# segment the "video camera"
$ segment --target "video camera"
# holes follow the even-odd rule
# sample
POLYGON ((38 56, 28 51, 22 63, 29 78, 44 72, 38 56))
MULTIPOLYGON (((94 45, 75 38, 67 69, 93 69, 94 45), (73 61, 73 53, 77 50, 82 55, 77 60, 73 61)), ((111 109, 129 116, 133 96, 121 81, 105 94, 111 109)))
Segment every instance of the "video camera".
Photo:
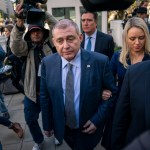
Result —
POLYGON ((38 3, 45 4, 47 3, 47 0, 22 0, 23 2, 23 12, 19 15, 17 15, 17 17, 22 19, 26 19, 27 24, 38 24, 42 25, 44 24, 45 12, 42 10, 38 8, 36 4, 38 3))

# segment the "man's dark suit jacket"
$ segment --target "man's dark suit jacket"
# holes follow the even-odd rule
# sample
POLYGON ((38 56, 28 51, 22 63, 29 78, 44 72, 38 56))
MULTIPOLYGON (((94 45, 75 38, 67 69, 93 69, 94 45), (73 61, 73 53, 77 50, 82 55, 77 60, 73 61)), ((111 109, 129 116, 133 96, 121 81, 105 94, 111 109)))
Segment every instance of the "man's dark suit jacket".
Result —
MULTIPOLYGON (((95 47, 94 51, 100 53, 101 53, 108 56, 109 58, 110 60, 114 52, 114 42, 113 37, 109 35, 104 33, 97 30, 96 40, 95 47)), ((81 43, 81 47, 84 48, 85 40, 85 35, 83 32, 83 41, 81 43)))
MULTIPOLYGON (((102 135, 103 129, 109 109, 113 104, 115 100, 117 91, 112 73, 110 68, 109 61, 108 57, 104 55, 94 52, 89 52, 82 49, 81 52, 81 76, 80 91, 79 114, 79 129, 83 130, 83 126, 89 119, 98 127, 95 133, 91 135, 87 134, 90 140, 85 142, 87 146, 90 146, 92 141, 94 141, 96 146, 99 141, 102 135), (112 91, 113 95, 108 101, 102 101, 102 91, 104 88, 108 89, 112 91)), ((65 121, 65 114, 63 93, 62 84, 62 62, 61 58, 58 53, 57 53, 44 58, 42 62, 41 77, 41 92, 40 90, 41 99, 40 97, 42 113, 43 126, 44 130, 54 130, 55 136, 61 143, 64 137, 65 121)))
POLYGON ((112 150, 118 150, 122 149, 125 145, 129 143, 135 138, 145 131, 150 129, 150 61, 148 60, 143 62, 130 66, 127 71, 124 80, 119 98, 117 102, 114 118, 112 133, 111 144, 112 150))
POLYGON ((147 131, 143 133, 133 141, 133 142, 123 149, 124 150, 150 150, 150 130, 147 131))

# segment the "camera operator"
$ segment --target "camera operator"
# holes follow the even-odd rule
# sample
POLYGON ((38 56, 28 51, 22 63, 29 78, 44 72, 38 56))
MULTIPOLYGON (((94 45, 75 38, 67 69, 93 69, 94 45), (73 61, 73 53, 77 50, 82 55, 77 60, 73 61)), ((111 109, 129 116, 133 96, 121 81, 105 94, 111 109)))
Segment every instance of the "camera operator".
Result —
MULTIPOLYGON (((32 150, 41 150, 43 145, 44 138, 40 127, 38 123, 39 114, 41 110, 40 108, 40 104, 39 100, 40 96, 39 94, 40 88, 40 66, 42 58, 45 56, 53 53, 53 47, 51 39, 51 32, 48 30, 44 28, 44 25, 39 23, 35 24, 30 24, 28 28, 28 30, 25 34, 25 29, 24 20, 22 19, 17 18, 17 22, 12 30, 10 40, 10 46, 12 51, 17 57, 26 56, 24 74, 24 80, 23 78, 24 86, 24 91, 25 95, 24 102, 24 107, 25 119, 35 143, 32 150), (24 38, 23 40, 23 36, 24 34, 24 38)), ((49 25, 50 29, 56 24, 57 20, 51 15, 47 12, 45 12, 45 19, 49 25)), ((22 4, 18 4, 15 11, 19 16, 23 11, 22 4)))

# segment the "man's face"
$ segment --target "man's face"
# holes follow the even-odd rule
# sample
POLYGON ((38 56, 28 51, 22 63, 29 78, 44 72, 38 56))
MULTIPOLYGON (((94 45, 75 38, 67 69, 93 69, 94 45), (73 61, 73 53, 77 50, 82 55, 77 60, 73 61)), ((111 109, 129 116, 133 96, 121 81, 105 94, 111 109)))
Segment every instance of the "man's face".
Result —
POLYGON ((5 29, 5 36, 8 38, 10 36, 10 32, 6 27, 5 29))
POLYGON ((95 31, 97 27, 97 24, 92 13, 84 13, 86 14, 82 14, 81 20, 82 24, 82 28, 84 32, 88 34, 89 36, 93 34, 95 31))
POLYGON ((43 39, 44 34, 42 30, 38 29, 34 29, 30 31, 30 33, 31 41, 35 43, 40 43, 43 39))
POLYGON ((143 19, 147 18, 147 13, 141 13, 137 14, 137 16, 143 19))
POLYGON ((148 2, 144 2, 143 5, 140 6, 143 7, 147 8, 148 6, 148 2))
POLYGON ((54 29, 53 34, 53 39, 52 39, 55 46, 59 55, 63 57, 68 61, 70 61, 74 59, 80 48, 80 44, 82 40, 82 35, 77 33, 74 27, 70 26, 64 29, 57 29, 59 28, 54 29))

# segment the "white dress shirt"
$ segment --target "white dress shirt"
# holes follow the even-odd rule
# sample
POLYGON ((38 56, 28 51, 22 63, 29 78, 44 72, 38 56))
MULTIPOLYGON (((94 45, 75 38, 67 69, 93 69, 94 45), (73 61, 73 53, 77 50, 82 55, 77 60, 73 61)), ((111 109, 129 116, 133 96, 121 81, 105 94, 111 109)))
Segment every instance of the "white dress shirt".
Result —
MULTIPOLYGON (((96 39, 97 30, 90 36, 91 38, 91 42, 92 46, 91 47, 91 51, 94 51, 95 47, 96 39)), ((84 49, 86 49, 88 43, 89 37, 85 32, 85 40, 84 49)))

